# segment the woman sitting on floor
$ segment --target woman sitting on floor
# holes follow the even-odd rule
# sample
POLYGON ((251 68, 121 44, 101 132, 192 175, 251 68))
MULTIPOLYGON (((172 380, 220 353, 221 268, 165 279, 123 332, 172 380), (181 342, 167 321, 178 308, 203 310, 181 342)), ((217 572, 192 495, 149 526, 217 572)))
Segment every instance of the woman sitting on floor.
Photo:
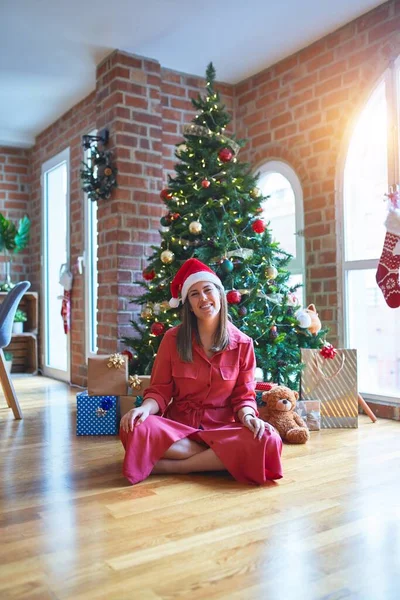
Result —
POLYGON ((259 419, 255 397, 255 358, 252 339, 238 330, 228 319, 227 303, 222 282, 212 270, 197 259, 191 258, 182 265, 171 284, 172 297, 170 304, 175 307, 179 304, 178 296, 180 291, 183 307, 182 324, 167 331, 160 345, 152 371, 150 387, 145 391, 143 404, 124 415, 121 420, 120 437, 125 449, 123 473, 131 483, 138 483, 150 474, 170 473, 181 474, 193 472, 227 470, 237 480, 245 483, 260 484, 283 477, 280 458, 282 445, 280 438, 271 425, 259 419))

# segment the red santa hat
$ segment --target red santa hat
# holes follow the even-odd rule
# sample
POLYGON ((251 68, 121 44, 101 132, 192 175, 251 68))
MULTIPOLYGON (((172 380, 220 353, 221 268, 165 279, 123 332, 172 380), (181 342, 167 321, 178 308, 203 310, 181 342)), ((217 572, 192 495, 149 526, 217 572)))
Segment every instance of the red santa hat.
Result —
POLYGON ((181 298, 183 304, 186 299, 188 291, 192 285, 201 281, 206 281, 211 282, 223 289, 222 282, 213 270, 197 259, 195 258, 190 258, 180 267, 170 285, 171 291, 171 298, 169 303, 172 308, 177 308, 179 305, 179 294, 181 298))

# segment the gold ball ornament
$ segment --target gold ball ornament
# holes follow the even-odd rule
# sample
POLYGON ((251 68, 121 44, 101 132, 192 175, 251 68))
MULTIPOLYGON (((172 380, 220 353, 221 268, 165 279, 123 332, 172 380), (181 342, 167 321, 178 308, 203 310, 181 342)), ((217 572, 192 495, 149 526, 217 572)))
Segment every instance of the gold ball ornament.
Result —
POLYGON ((278 271, 274 266, 270 266, 266 268, 265 273, 266 276, 268 280, 271 280, 276 279, 276 278, 278 274, 278 271))
POLYGON ((250 192, 250 196, 253 198, 257 198, 261 196, 261 191, 258 187, 254 187, 250 192))
POLYGON ((112 173, 112 169, 108 167, 106 169, 105 167, 104 174, 106 176, 110 176, 112 173))
POLYGON ((189 230, 192 234, 196 235, 200 234, 202 229, 202 225, 201 223, 197 221, 194 221, 189 224, 189 230))
POLYGON ((171 308, 168 301, 167 300, 160 303, 160 305, 161 311, 165 312, 169 310, 171 308))
POLYGON ((175 256, 174 253, 169 250, 166 250, 162 252, 160 256, 161 261, 165 264, 171 264, 174 260, 175 256))
POLYGON ((180 144, 177 148, 176 152, 179 156, 180 155, 188 150, 186 144, 180 144))
POLYGON ((153 316, 153 312, 150 306, 146 306, 142 309, 141 313, 141 317, 144 319, 149 319, 153 316))

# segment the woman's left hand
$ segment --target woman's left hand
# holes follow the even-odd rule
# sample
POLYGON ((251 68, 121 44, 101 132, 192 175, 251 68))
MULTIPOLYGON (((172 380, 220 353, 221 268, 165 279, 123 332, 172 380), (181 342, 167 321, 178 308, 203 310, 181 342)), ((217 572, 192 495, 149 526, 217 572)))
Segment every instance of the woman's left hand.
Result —
POLYGON ((270 433, 274 432, 274 428, 268 423, 259 418, 252 415, 246 415, 244 419, 243 423, 249 430, 253 432, 253 437, 260 440, 266 429, 270 433))

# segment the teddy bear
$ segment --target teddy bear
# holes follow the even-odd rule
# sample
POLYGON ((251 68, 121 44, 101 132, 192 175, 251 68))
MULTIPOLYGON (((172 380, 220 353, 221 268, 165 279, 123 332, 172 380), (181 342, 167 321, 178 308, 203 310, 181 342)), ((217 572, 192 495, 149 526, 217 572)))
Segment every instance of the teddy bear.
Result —
POLYGON ((301 329, 307 329, 312 335, 316 335, 320 331, 322 326, 316 308, 314 304, 309 304, 307 308, 301 308, 294 314, 297 319, 301 329))
POLYGON ((262 400, 266 406, 258 406, 260 418, 269 423, 277 430, 282 440, 295 444, 304 444, 309 440, 310 436, 309 431, 306 424, 300 416, 294 411, 299 394, 285 386, 278 385, 262 394, 262 400))

